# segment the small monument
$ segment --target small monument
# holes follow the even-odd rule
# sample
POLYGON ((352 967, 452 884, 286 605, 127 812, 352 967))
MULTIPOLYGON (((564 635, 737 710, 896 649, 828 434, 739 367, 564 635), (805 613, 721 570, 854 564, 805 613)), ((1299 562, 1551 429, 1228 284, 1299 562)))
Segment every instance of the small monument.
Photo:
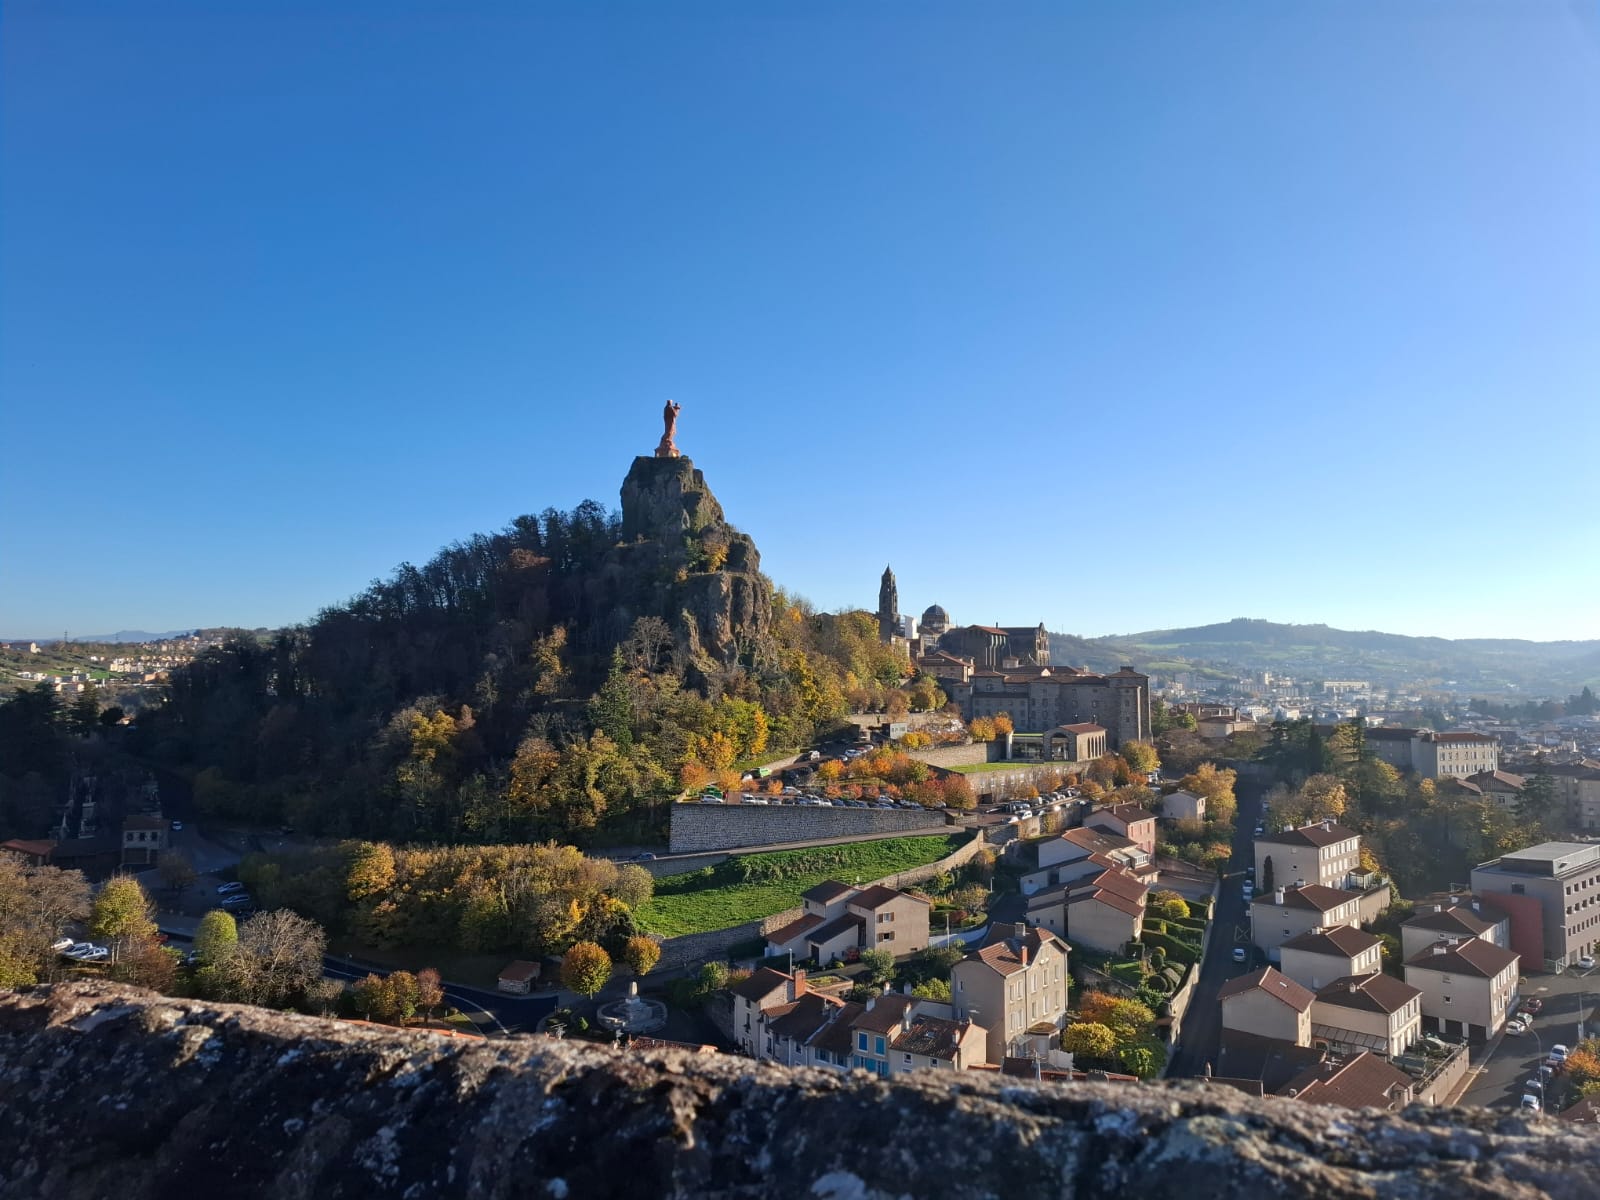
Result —
POLYGON ((637 981, 630 981, 629 992, 625 999, 600 1006, 598 1013, 599 1021, 607 1028, 632 1034, 642 1034, 655 1031, 666 1024, 666 1005, 659 1001, 642 998, 638 995, 637 981))
POLYGON ((663 410, 664 434, 655 451, 655 458, 677 458, 681 455, 675 443, 675 434, 678 416, 682 406, 676 402, 668 401, 663 410))

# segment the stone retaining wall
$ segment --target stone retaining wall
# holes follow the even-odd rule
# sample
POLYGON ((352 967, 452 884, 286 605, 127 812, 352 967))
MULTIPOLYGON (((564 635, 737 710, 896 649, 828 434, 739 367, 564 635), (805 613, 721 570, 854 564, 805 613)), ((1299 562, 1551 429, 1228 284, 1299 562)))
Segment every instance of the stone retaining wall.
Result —
POLYGON ((947 768, 956 766, 980 764, 989 761, 989 743, 975 743, 929 747, 905 752, 911 759, 939 767, 947 768))
POLYGON ((671 854, 704 852, 780 843, 847 838, 859 835, 900 832, 909 834, 935 831, 948 825, 942 810, 864 809, 787 805, 775 806, 681 803, 671 805, 669 848, 671 854))

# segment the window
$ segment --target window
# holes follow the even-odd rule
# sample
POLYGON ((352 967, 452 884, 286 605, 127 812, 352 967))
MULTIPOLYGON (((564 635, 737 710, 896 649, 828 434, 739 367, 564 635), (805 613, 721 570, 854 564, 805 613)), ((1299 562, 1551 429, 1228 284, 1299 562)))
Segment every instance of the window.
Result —
POLYGON ((886 1045, 885 1038, 881 1037, 874 1038, 874 1052, 879 1056, 884 1056, 886 1053, 886 1045))
POLYGON ((909 1054, 904 1054, 904 1061, 907 1066, 912 1065, 912 1056, 909 1054))
POLYGON ((1452 998, 1447 995, 1443 997, 1443 1002, 1448 1004, 1452 1002, 1452 998))
POLYGON ((868 1035, 863 1032, 857 1034, 857 1045, 858 1049, 864 1052, 868 1049, 868 1035))

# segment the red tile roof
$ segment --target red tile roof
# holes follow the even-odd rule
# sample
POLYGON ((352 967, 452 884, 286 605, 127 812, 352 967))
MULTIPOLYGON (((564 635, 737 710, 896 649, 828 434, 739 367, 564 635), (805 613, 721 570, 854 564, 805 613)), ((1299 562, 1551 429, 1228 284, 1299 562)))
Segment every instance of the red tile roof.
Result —
POLYGON ((1453 973, 1491 979, 1498 976, 1520 959, 1516 953, 1478 938, 1458 940, 1452 947, 1450 942, 1436 943, 1406 960, 1406 967, 1453 973))
POLYGON ((1422 994, 1420 990, 1392 976, 1379 972, 1362 976, 1347 976, 1334 981, 1318 991, 1316 1000, 1339 1007, 1393 1015, 1422 994))
POLYGON ((1340 926, 1330 929, 1309 931, 1283 942, 1281 949, 1292 949, 1338 957, 1354 957, 1380 945, 1380 939, 1365 931, 1349 926, 1340 926))
POLYGON ((1256 843, 1266 843, 1309 846, 1319 848, 1358 837, 1358 832, 1333 822, 1317 822, 1291 831, 1269 832, 1255 838, 1256 843))
POLYGON ((1326 1062, 1318 1064, 1297 1075, 1278 1095, 1291 1095, 1306 1103, 1347 1107, 1399 1109, 1411 1101, 1416 1081, 1387 1061, 1369 1052, 1364 1051, 1340 1063, 1326 1062))
POLYGON ((1310 990, 1268 965, 1227 982, 1218 992, 1219 1002, 1255 991, 1260 991, 1277 999, 1300 1012, 1307 1012, 1316 996, 1310 990))

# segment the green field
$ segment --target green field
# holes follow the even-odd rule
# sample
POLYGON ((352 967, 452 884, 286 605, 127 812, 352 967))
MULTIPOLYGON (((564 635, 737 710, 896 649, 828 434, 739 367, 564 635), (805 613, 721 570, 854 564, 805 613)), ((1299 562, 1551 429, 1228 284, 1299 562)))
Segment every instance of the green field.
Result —
POLYGON ((653 898, 635 913, 645 932, 668 937, 711 931, 759 919, 799 905, 802 892, 832 877, 848 883, 863 882, 936 861, 952 852, 972 836, 969 832, 946 835, 895 838, 765 854, 736 856, 713 868, 657 879, 653 898))
POLYGON ((947 768, 948 770, 965 775, 1008 770, 1015 770, 1035 766, 1049 766, 1049 762, 1037 762, 1017 761, 959 765, 947 768))

